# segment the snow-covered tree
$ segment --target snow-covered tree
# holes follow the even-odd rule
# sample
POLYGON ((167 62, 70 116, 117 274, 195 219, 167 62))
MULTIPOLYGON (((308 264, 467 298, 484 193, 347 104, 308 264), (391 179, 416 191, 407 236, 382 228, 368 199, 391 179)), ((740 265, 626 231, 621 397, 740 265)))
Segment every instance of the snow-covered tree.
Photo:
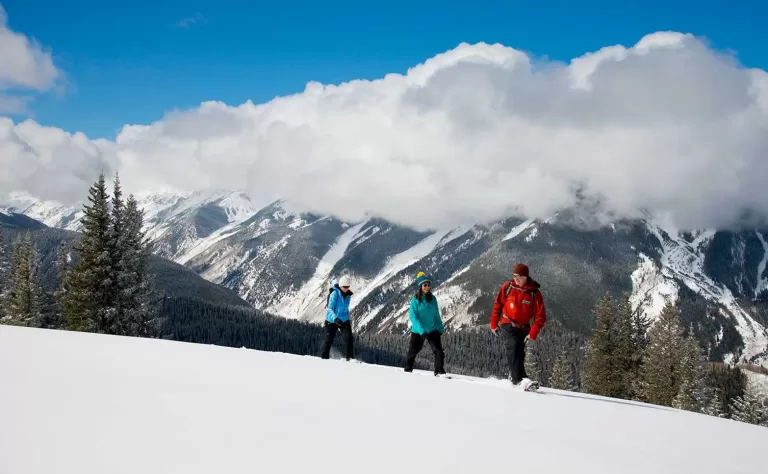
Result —
POLYGON ((555 360, 555 361, 549 383, 550 387, 561 390, 575 391, 577 388, 573 381, 573 372, 572 367, 567 358, 565 351, 562 351, 555 360))
POLYGON ((32 242, 31 233, 28 231, 16 241, 14 245, 12 265, 8 291, 5 300, 5 313, 3 319, 4 324, 24 326, 39 326, 42 319, 42 299, 43 293, 40 281, 39 271, 40 261, 39 255, 32 242))
POLYGON ((108 248, 112 275, 108 310, 111 316, 112 326, 108 332, 115 334, 127 335, 126 322, 126 314, 127 304, 125 291, 127 282, 126 273, 128 272, 126 260, 128 251, 125 225, 125 209, 122 194, 122 190, 118 174, 115 175, 111 204, 110 225, 108 237, 108 248))
POLYGON ((704 414, 708 415, 722 418, 726 418, 727 416, 723 409, 723 397, 721 392, 716 389, 712 389, 712 396, 704 407, 701 411, 704 414))
MULTIPOLYGON (((640 378, 637 390, 639 398, 643 401, 654 404, 666 406, 672 406, 673 402, 677 396, 683 381, 680 362, 685 354, 684 346, 683 330, 680 324, 677 310, 669 301, 663 309, 655 325, 650 329, 648 346, 640 373, 640 378)), ((688 395, 683 395, 678 403, 687 403, 688 395)), ((689 383, 693 385, 693 379, 689 383)))
POLYGON ((120 244, 123 260, 120 272, 121 303, 123 307, 124 333, 128 335, 142 336, 146 337, 155 335, 157 330, 154 325, 157 304, 154 303, 154 285, 148 271, 148 260, 150 253, 149 245, 142 230, 143 226, 143 212, 139 209, 136 199, 131 195, 128 199, 125 207, 122 237, 120 244))
POLYGON ((61 310, 70 329, 81 330, 112 334, 140 336, 153 336, 156 332, 151 324, 157 306, 153 300, 153 285, 147 269, 149 247, 142 232, 143 216, 133 195, 124 203, 119 177, 115 176, 113 194, 109 199, 103 174, 89 189, 89 203, 84 206, 82 239, 74 248, 79 258, 76 264, 67 269, 59 290, 61 310))
POLYGON ((768 427, 768 407, 765 402, 768 395, 762 392, 754 380, 749 378, 743 394, 732 401, 731 407, 732 419, 738 421, 768 427))
POLYGON ((539 348, 530 343, 528 343, 525 348, 526 354, 524 361, 524 366, 526 374, 532 380, 541 382, 543 373, 543 365, 541 362, 541 357, 538 350, 539 348))
POLYGON ((588 340, 586 346, 586 356, 581 376, 583 391, 592 394, 615 397, 621 394, 621 380, 617 380, 615 366, 616 345, 614 334, 614 302, 612 297, 607 294, 597 302, 594 310, 597 321, 596 329, 588 340))
POLYGON ((56 306, 56 312, 60 321, 64 321, 64 310, 65 296, 68 291, 68 279, 67 275, 69 268, 69 254, 68 249, 65 243, 61 242, 57 250, 57 253, 55 265, 58 282, 58 286, 53 295, 56 306))
POLYGON ((705 360, 702 350, 693 336, 693 331, 691 330, 688 337, 684 339, 679 347, 680 353, 678 364, 678 369, 680 384, 678 388, 678 392, 673 401, 673 407, 690 411, 701 412, 711 403, 711 399, 715 396, 711 381, 707 378, 704 364, 705 360))
POLYGON ((70 289, 64 296, 63 308, 65 321, 70 329, 105 333, 109 333, 113 325, 112 315, 110 311, 114 275, 112 268, 109 249, 110 229, 109 201, 104 177, 102 173, 89 190, 88 203, 83 206, 84 215, 81 220, 82 236, 79 242, 73 248, 78 253, 79 261, 69 270, 66 284, 70 289))

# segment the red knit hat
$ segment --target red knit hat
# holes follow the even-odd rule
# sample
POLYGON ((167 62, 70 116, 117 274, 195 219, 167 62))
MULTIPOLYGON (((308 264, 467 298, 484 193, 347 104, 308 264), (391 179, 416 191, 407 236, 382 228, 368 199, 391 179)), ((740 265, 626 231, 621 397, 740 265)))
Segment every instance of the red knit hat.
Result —
POLYGON ((527 265, 523 264, 516 264, 513 270, 513 274, 515 275, 519 275, 528 277, 529 275, 529 269, 527 265))

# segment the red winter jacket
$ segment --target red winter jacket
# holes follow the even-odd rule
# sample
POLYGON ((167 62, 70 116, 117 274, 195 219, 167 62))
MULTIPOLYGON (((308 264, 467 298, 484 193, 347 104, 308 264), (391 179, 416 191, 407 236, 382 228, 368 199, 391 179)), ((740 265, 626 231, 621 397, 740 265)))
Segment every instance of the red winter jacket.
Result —
POLYGON ((529 277, 525 285, 521 288, 513 280, 503 284, 495 299, 490 322, 491 329, 496 329, 499 324, 510 324, 510 319, 518 325, 528 325, 534 319, 529 335, 530 339, 535 340, 539 333, 546 323, 546 312, 542 295, 539 290, 540 284, 529 277), (509 286, 509 297, 505 297, 507 290, 509 286))

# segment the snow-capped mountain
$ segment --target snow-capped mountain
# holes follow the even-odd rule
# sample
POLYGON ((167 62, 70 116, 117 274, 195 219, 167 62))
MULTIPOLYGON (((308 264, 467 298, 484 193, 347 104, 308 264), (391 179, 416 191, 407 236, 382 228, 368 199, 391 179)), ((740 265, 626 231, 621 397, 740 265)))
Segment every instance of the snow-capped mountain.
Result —
POLYGON ((25 215, 36 220, 41 222, 50 227, 60 228, 75 231, 80 231, 80 223, 79 221, 82 216, 81 206, 65 206, 53 201, 47 201, 39 200, 23 192, 14 192, 9 195, 7 200, 0 205, 5 211, 25 215))
MULTIPOLYGON (((507 219, 497 223, 421 232, 376 219, 348 224, 332 217, 297 211, 281 200, 263 207, 252 203, 244 192, 208 191, 188 194, 149 193, 136 196, 145 214, 147 233, 157 253, 189 267, 207 279, 235 290, 253 306, 291 318, 313 321, 322 320, 328 287, 342 274, 348 274, 353 282, 352 314, 358 331, 405 331, 409 296, 415 291, 414 275, 422 270, 432 274, 446 325, 456 328, 486 323, 498 286, 509 277, 513 264, 522 260, 531 266, 532 276, 540 282, 550 316, 580 335, 590 332, 593 322, 591 311, 596 300, 608 291, 615 295, 631 291, 633 305, 651 317, 657 317, 666 299, 681 302, 683 322, 700 337, 715 360, 768 361, 768 230, 734 232, 707 230, 682 234, 652 219, 621 221, 602 227, 590 226, 567 209, 546 220, 507 219)), ((3 207, 38 219, 50 226, 77 229, 79 208, 66 207, 18 195, 3 207)))

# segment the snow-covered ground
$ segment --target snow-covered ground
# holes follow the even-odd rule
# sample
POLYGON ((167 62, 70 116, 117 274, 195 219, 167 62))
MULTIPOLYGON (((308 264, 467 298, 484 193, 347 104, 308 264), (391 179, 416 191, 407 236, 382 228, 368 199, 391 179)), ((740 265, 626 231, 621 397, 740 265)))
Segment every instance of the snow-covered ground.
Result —
POLYGON ((768 445, 768 428, 660 407, 546 389, 540 394, 517 392, 501 381, 474 379, 444 380, 425 374, 405 374, 401 369, 223 347, 36 329, 0 326, 0 470, 3 474, 98 473, 318 473, 356 472, 375 473, 411 472, 434 473, 503 472, 590 474, 607 473, 762 473, 766 463, 759 453, 768 445))

